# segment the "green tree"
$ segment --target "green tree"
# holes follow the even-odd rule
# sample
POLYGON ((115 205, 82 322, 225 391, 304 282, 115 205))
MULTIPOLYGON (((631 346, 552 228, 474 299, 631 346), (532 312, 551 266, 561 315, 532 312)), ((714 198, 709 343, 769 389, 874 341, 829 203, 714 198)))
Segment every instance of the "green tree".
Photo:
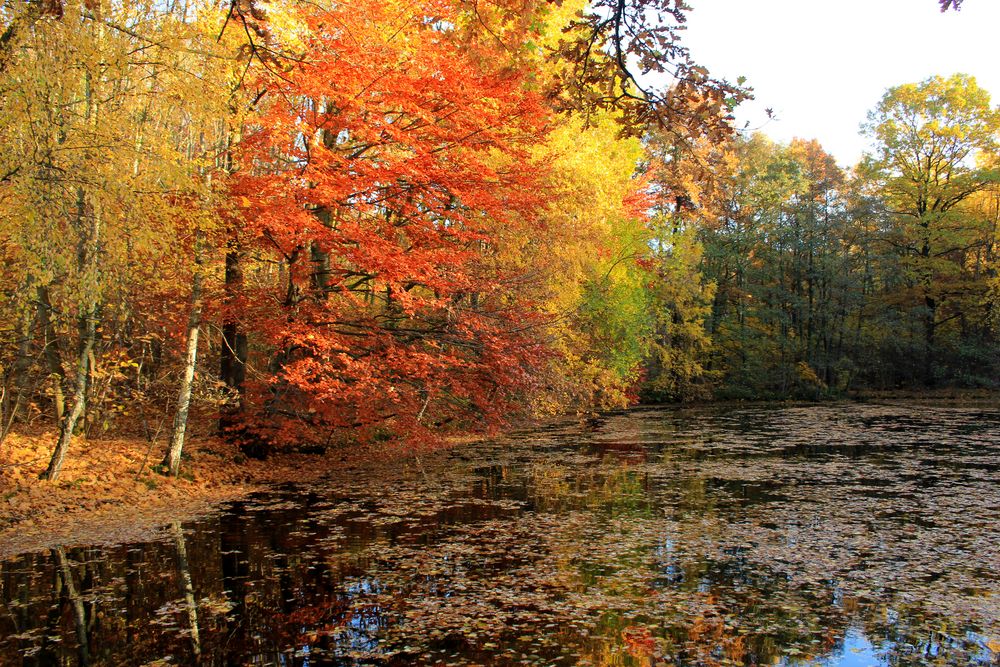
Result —
MULTIPOLYGON (((700 157, 698 162, 715 164, 707 173, 691 174, 677 182, 688 194, 672 205, 676 219, 678 211, 696 225, 701 285, 716 285, 705 325, 711 337, 711 372, 720 376, 726 392, 747 396, 800 394, 811 395, 828 387, 846 388, 853 376, 852 321, 862 317, 863 247, 847 208, 850 185, 842 171, 816 141, 795 140, 788 146, 777 144, 760 135, 733 142, 728 151, 714 158, 700 157)), ((687 286, 698 282, 682 278, 687 286)))
POLYGON ((947 322, 967 316, 968 300, 963 297, 969 286, 962 284, 962 269, 966 255, 981 246, 984 240, 975 218, 962 204, 997 180, 997 170, 980 166, 976 158, 997 153, 1000 114, 991 107, 989 95, 971 76, 957 74, 947 78, 936 76, 921 82, 901 85, 888 90, 862 129, 873 140, 875 152, 864 160, 860 169, 881 191, 891 224, 883 238, 897 249, 904 269, 907 295, 913 313, 921 320, 922 378, 926 385, 934 385, 939 329, 947 322))

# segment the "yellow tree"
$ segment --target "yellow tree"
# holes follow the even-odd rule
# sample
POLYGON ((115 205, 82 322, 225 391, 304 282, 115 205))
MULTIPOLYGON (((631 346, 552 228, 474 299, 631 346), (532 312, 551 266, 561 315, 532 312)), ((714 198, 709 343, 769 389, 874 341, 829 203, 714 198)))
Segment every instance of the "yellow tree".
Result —
POLYGON ((538 149, 552 162, 548 204, 541 213, 541 233, 529 238, 511 239, 508 250, 524 275, 530 275, 533 297, 552 322, 547 330, 555 355, 546 374, 546 387, 538 399, 538 408, 546 412, 572 406, 581 408, 622 406, 628 402, 627 392, 636 384, 649 340, 650 319, 646 301, 649 275, 641 261, 650 255, 648 226, 643 204, 643 182, 635 177, 644 150, 637 139, 621 137, 615 120, 609 116, 592 117, 587 128, 581 118, 567 118, 552 131, 546 144, 538 149))
POLYGON ((180 9, 175 15, 154 3, 105 4, 67 3, 59 20, 37 21, 21 31, 4 69, 0 130, 4 145, 0 202, 8 257, 25 275, 23 295, 36 301, 42 339, 53 380, 69 397, 60 414, 59 435, 45 478, 57 479, 71 440, 87 405, 89 385, 97 369, 98 338, 116 338, 103 324, 133 318, 126 295, 135 295, 139 284, 156 292, 156 282, 170 276, 178 241, 191 238, 195 221, 207 219, 211 198, 205 173, 212 159, 204 146, 213 129, 203 121, 207 108, 227 97, 210 94, 217 68, 211 40, 198 37, 180 9), (75 349, 63 389, 62 350, 75 349))
POLYGON ((935 380, 935 360, 940 326, 963 315, 954 287, 966 252, 980 244, 981 235, 962 204, 997 180, 996 170, 976 165, 977 156, 994 155, 998 150, 997 132, 1000 128, 1000 114, 991 106, 988 92, 979 86, 973 77, 957 74, 947 78, 935 76, 918 83, 905 84, 889 89, 869 116, 863 131, 874 141, 875 151, 862 165, 862 171, 880 187, 894 226, 889 239, 901 255, 913 293, 914 309, 922 324, 922 380, 930 386, 935 380))
MULTIPOLYGON (((587 114, 569 111, 554 118, 546 141, 536 148, 537 157, 551 167, 545 193, 548 204, 539 211, 533 235, 497 229, 496 272, 512 276, 511 285, 543 311, 547 324, 538 330, 552 353, 541 372, 532 409, 546 414, 563 410, 624 406, 637 382, 649 341, 651 321, 647 289, 651 276, 642 261, 650 256, 650 237, 643 193, 646 184, 636 176, 645 151, 640 140, 623 134, 621 113, 591 109, 587 114)), ((573 77, 573 63, 553 56, 567 39, 564 30, 586 6, 582 0, 540 6, 532 22, 525 26, 525 14, 476 16, 469 29, 489 25, 483 39, 495 39, 524 30, 535 31, 524 50, 515 54, 521 66, 534 68, 539 87, 555 95, 555 106, 574 106, 561 96, 567 94, 564 84, 573 77)))
MULTIPOLYGON (((1000 185, 996 183, 969 198, 962 208, 976 231, 973 243, 969 243, 962 257, 961 280, 962 294, 963 302, 955 308, 965 316, 959 319, 963 337, 980 343, 982 354, 996 349, 996 335, 1000 325, 1000 185)), ((991 368, 989 359, 976 359, 973 363, 982 368, 991 368)), ((997 156, 986 156, 986 162, 995 160, 997 156)))
POLYGON ((647 398, 653 400, 684 400, 708 397, 716 372, 709 370, 709 357, 712 350, 712 341, 707 328, 717 284, 702 274, 704 255, 702 237, 706 230, 718 226, 725 203, 725 185, 732 179, 737 160, 728 142, 717 143, 699 137, 682 142, 661 133, 654 133, 647 142, 650 171, 655 182, 654 215, 652 219, 655 279, 651 291, 655 330, 648 366, 648 376, 644 391, 647 398))

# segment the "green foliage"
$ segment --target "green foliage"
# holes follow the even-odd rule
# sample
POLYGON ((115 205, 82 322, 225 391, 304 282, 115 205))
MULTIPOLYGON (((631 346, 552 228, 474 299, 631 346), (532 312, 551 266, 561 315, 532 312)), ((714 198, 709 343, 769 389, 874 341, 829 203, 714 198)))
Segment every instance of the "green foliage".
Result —
POLYGON ((707 369, 706 365, 712 344, 705 326, 715 289, 714 283, 705 283, 699 271, 703 253, 696 226, 683 224, 680 216, 661 215, 654 219, 656 281, 650 291, 651 302, 654 309, 654 334, 647 369, 648 378, 643 388, 643 399, 649 401, 701 400, 710 396, 710 382, 715 374, 707 369))
POLYGON ((989 337, 988 277, 982 269, 994 266, 996 221, 976 198, 1000 178, 994 163, 1000 146, 996 138, 1000 125, 1000 113, 991 107, 988 93, 967 75, 957 74, 947 78, 936 76, 921 82, 891 88, 872 112, 863 130, 874 140, 876 153, 866 157, 858 171, 880 198, 886 224, 878 238, 892 247, 892 291, 884 292, 885 301, 901 311, 905 322, 919 321, 918 328, 896 332, 911 342, 912 352, 920 361, 919 379, 929 386, 942 379, 956 379, 950 353, 942 359, 941 354, 955 350, 959 340, 989 337))
POLYGON ((997 245, 1000 205, 995 185, 1000 116, 989 105, 988 95, 969 77, 959 75, 891 88, 865 127, 879 149, 849 177, 817 143, 797 140, 785 147, 758 135, 732 142, 726 155, 708 151, 691 155, 661 150, 658 155, 668 174, 661 187, 671 234, 694 227, 699 259, 692 265, 683 263, 684 246, 668 234, 660 247, 681 271, 661 276, 659 314, 669 324, 679 313, 692 312, 691 324, 703 318, 707 345, 660 345, 651 363, 647 397, 660 400, 682 395, 673 376, 692 377, 691 369, 715 383, 715 396, 733 398, 818 397, 864 387, 890 388, 940 382, 981 387, 996 376, 997 245), (695 299, 686 311, 676 305, 700 289, 709 296, 709 308, 702 314, 695 299))
POLYGON ((788 146, 779 146, 758 135, 732 145, 733 161, 707 211, 714 212, 698 234, 704 249, 701 269, 706 280, 716 285, 707 322, 713 345, 710 366, 718 371, 726 395, 749 396, 799 395, 813 397, 846 384, 843 373, 849 315, 858 308, 855 287, 861 264, 851 251, 853 236, 846 208, 845 175, 817 143, 797 140, 788 146))

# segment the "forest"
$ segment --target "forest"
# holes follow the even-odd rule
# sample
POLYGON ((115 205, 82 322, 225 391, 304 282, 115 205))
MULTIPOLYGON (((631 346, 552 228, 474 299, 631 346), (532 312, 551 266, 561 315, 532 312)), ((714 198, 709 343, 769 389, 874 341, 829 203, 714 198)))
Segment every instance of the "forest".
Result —
MULTIPOLYGON (((0 665, 375 667, 972 667, 1000 665, 1000 343, 1000 109, 990 100, 990 40, 971 36, 986 0, 782 1, 602 0, 0 0, 0 665), (783 105, 763 99, 766 76, 727 78, 692 46, 698 5, 731 14, 750 5, 778 32, 779 80, 819 118, 844 90, 823 67, 850 64, 819 43, 832 35, 880 75, 865 117, 835 119, 860 131, 867 148, 847 165, 834 136, 777 139, 783 105), (821 9, 876 26, 881 48, 900 36, 934 54, 928 76, 885 80, 890 57, 823 23, 821 9), (814 101, 784 66, 798 58, 831 95, 814 101), (986 46, 980 61, 948 60, 957 39, 986 46), (794 31, 821 46, 825 63, 784 41, 794 31), (762 128, 741 120, 747 107, 772 104, 762 128)), ((726 17, 764 47, 763 28, 726 17)), ((710 32, 709 44, 747 50, 710 32)))
POLYGON ((520 418, 618 408, 638 402, 842 397, 860 389, 996 387, 1000 362, 997 342, 1000 115, 972 76, 951 73, 889 87, 864 122, 870 150, 860 163, 846 170, 813 139, 781 144, 734 126, 731 111, 752 93, 746 82, 715 79, 678 40, 688 7, 663 0, 531 1, 366 0, 350 3, 46 0, 3 4, 0 43, 0 289, 0 436, 49 424, 54 431, 45 478, 55 480, 80 441, 115 433, 164 433, 162 469, 178 474, 189 420, 212 424, 254 456, 284 448, 323 450, 368 442, 432 443, 451 433, 490 430, 520 418))

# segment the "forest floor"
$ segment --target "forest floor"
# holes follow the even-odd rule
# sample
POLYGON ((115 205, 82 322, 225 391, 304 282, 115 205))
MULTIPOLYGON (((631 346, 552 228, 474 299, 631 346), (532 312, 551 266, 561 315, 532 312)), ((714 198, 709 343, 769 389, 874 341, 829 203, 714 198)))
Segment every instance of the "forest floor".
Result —
POLYGON ((152 469, 162 458, 165 446, 162 442, 151 448, 144 438, 107 438, 75 439, 58 482, 40 481, 37 476, 45 469, 56 437, 52 430, 27 434, 11 433, 0 447, 0 558, 56 546, 128 542, 147 538, 168 521, 189 519, 212 510, 221 503, 238 499, 275 483, 313 481, 359 459, 359 452, 349 458, 341 451, 325 455, 285 453, 264 460, 246 459, 235 445, 212 436, 199 436, 186 443, 180 478, 167 477, 152 469))

